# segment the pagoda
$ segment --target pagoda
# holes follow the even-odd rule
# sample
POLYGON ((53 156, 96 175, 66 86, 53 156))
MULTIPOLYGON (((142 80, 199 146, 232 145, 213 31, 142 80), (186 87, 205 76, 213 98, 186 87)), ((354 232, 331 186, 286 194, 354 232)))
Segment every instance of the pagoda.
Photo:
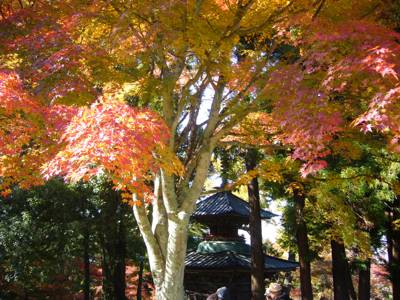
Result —
MULTIPOLYGON (((206 295, 214 292, 220 287, 225 286, 229 288, 234 299, 247 300, 251 297, 250 282, 251 260, 250 245, 246 244, 244 238, 240 236, 237 231, 249 225, 249 213, 250 209, 248 203, 230 192, 219 192, 197 203, 197 207, 192 216, 192 220, 205 225, 209 228, 209 233, 196 249, 187 253, 185 264, 185 276, 184 285, 189 294, 206 295)), ((264 270, 265 278, 271 278, 275 273, 293 271, 298 267, 298 263, 270 256, 264 255, 264 270)), ((277 215, 265 210, 261 210, 261 219, 270 219, 277 215)), ((196 298, 201 299, 201 296, 196 298)))

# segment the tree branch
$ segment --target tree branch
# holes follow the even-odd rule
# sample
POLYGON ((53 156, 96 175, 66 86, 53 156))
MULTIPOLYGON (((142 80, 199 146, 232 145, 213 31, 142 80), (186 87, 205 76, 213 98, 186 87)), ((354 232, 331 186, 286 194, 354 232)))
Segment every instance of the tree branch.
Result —
POLYGON ((202 153, 204 149, 210 147, 210 139, 214 132, 217 126, 219 119, 219 114, 221 106, 222 98, 225 85, 225 82, 222 76, 218 79, 218 83, 214 87, 214 94, 209 116, 206 127, 202 136, 194 147, 199 150, 197 155, 193 155, 193 159, 187 163, 185 179, 181 184, 182 187, 187 186, 192 177, 196 169, 196 176, 197 174, 197 168, 200 164, 199 161, 200 153, 202 153))
POLYGON ((199 143, 199 151, 194 160, 187 166, 185 180, 181 186, 183 188, 183 192, 179 196, 179 202, 181 206, 181 210, 187 213, 191 213, 193 211, 195 203, 202 190, 204 182, 207 176, 212 153, 216 144, 211 138, 218 124, 219 116, 225 83, 223 76, 220 76, 217 84, 215 88, 213 100, 211 106, 209 118, 202 138, 199 143), (192 173, 194 175, 190 188, 189 185, 189 181, 192 177, 192 173))
POLYGON ((154 189, 155 195, 153 203, 152 222, 152 231, 158 243, 162 253, 164 260, 167 254, 168 230, 168 221, 165 207, 163 203, 162 195, 161 180, 159 173, 155 178, 154 185, 154 189))
POLYGON ((259 25, 252 28, 246 29, 239 29, 238 32, 239 35, 247 35, 252 33, 257 32, 261 30, 284 12, 293 5, 296 1, 297 0, 293 0, 291 1, 290 1, 284 6, 280 9, 277 10, 267 18, 260 24, 259 25))
MULTIPOLYGON (((133 205, 133 211, 134 215, 143 238, 146 245, 149 261, 150 266, 156 286, 161 286, 163 280, 165 268, 165 261, 163 258, 162 252, 158 243, 151 229, 151 226, 145 210, 144 204, 141 205, 133 205)), ((136 202, 136 196, 133 196, 136 202)))
POLYGON ((161 170, 161 182, 162 196, 167 214, 175 213, 177 212, 178 204, 176 194, 175 182, 174 175, 170 174, 163 170, 161 170))
POLYGON ((314 21, 318 15, 321 11, 326 1, 327 0, 321 0, 319 3, 317 8, 314 14, 313 15, 311 20, 314 21))
POLYGON ((200 66, 194 77, 188 81, 182 89, 180 100, 179 100, 177 109, 174 121, 173 122, 171 128, 172 131, 175 132, 177 127, 180 120, 181 114, 186 104, 189 97, 190 89, 193 85, 195 83, 198 81, 203 73, 203 68, 204 67, 200 66))

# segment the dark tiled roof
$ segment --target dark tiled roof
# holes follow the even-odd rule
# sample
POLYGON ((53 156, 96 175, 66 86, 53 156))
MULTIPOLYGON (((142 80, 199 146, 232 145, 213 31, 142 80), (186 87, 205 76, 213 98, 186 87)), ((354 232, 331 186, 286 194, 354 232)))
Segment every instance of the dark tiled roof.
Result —
MULTIPOLYGON (((248 218, 250 209, 248 203, 230 192, 219 192, 205 199, 198 201, 196 209, 192 216, 195 218, 209 216, 228 216, 228 215, 244 217, 248 218)), ((261 210, 261 219, 269 219, 277 215, 265 210, 261 210)))
MULTIPOLYGON (((210 253, 206 254, 193 251, 187 254, 185 263, 187 271, 194 270, 215 270, 238 269, 242 269, 248 271, 251 269, 250 256, 239 254, 231 252, 210 253)), ((298 263, 265 255, 264 264, 265 272, 286 271, 290 271, 295 269, 299 266, 298 263)))

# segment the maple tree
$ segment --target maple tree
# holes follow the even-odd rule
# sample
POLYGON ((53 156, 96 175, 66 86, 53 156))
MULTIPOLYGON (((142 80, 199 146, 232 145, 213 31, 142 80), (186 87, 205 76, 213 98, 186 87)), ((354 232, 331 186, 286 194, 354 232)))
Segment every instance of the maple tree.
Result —
POLYGON ((303 55, 295 63, 277 68, 270 77, 271 84, 267 85, 266 92, 276 98, 273 117, 282 129, 281 139, 286 143, 294 146, 293 158, 305 161, 302 170, 303 175, 315 172, 327 166, 323 158, 331 153, 329 146, 343 132, 357 128, 364 132, 380 132, 388 137, 388 146, 394 151, 398 151, 398 115, 399 69, 400 46, 398 43, 399 33, 371 21, 347 20, 335 23, 322 19, 313 23, 311 28, 297 28, 300 32, 304 30, 307 34, 295 41, 303 55), (324 28, 323 33, 315 28, 324 28))
POLYGON ((13 74, 17 89, 12 90, 6 85, 1 91, 1 100, 6 101, 15 94, 20 94, 22 102, 31 98, 32 108, 15 106, 10 112, 4 111, 3 137, 10 139, 2 144, 2 173, 4 188, 16 182, 27 186, 41 182, 42 176, 62 175, 71 180, 86 179, 99 173, 108 175, 116 187, 132 194, 133 210, 146 245, 158 297, 162 299, 183 299, 183 275, 188 222, 206 178, 212 153, 218 142, 235 125, 252 110, 257 110, 261 98, 253 95, 257 88, 256 84, 265 74, 264 67, 269 62, 263 51, 255 51, 245 61, 235 63, 230 56, 241 36, 259 33, 270 35, 272 23, 303 7, 308 1, 300 1, 297 7, 286 1, 113 1, 109 2, 95 1, 84 3, 77 1, 49 2, 21 2, 7 1, 1 5, 1 26, 6 29, 1 36, 3 54, 1 60, 5 74, 13 74), (208 117, 204 123, 198 123, 197 119, 210 91, 212 95, 208 117), (154 193, 152 217, 148 218, 145 198, 149 201, 150 181, 154 181, 154 193), (5 152, 10 144, 11 134, 21 137, 10 153, 5 152), (22 117, 19 133, 6 123, 22 117), (145 107, 159 112, 163 120, 145 107), (241 81, 237 80, 239 74, 247 75, 241 81), (61 111, 65 111, 64 118, 58 119, 61 111), (175 159, 172 153, 177 153, 180 161, 175 159))
MULTIPOLYGON (((8 0, 0 3, 1 21, 1 72, 0 95, 1 109, 0 130, 1 176, 4 195, 12 184, 17 183, 25 187, 42 182, 43 176, 62 175, 74 181, 102 174, 108 175, 116 188, 124 191, 124 198, 132 204, 135 216, 147 247, 151 270, 159 299, 182 299, 184 262, 189 217, 202 191, 214 147, 250 113, 261 109, 270 110, 268 130, 274 128, 273 144, 279 143, 293 147, 292 157, 303 162, 302 175, 313 173, 327 166, 325 160, 337 138, 354 126, 366 132, 376 130, 389 137, 391 148, 398 152, 398 98, 399 35, 391 29, 376 23, 372 18, 360 21, 360 15, 376 5, 375 1, 287 1, 274 0, 222 1, 93 1, 89 2, 69 1, 36 2, 8 0), (231 54, 238 50, 239 41, 247 38, 255 43, 253 49, 243 49, 243 59, 236 61, 231 54), (277 58, 277 47, 284 44, 300 50, 290 57, 291 50, 277 58), (206 121, 200 121, 200 111, 208 108, 206 121), (146 205, 151 202, 153 206, 150 219, 146 205)), ((338 148, 346 150, 346 144, 336 143, 338 148)))

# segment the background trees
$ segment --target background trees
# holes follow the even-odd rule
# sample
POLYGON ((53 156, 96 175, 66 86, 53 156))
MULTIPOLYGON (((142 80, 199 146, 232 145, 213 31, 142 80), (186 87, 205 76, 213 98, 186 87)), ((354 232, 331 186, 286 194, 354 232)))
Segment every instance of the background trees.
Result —
POLYGON ((107 299, 125 299, 125 269, 128 264, 139 263, 139 257, 145 253, 143 243, 128 206, 120 201, 120 195, 103 182, 99 181, 77 186, 68 186, 58 180, 51 180, 43 186, 29 191, 16 190, 7 198, 2 199, 3 203, 1 211, 0 234, 1 241, 2 297, 9 299, 28 297, 50 297, 61 296, 70 297, 79 292, 88 293, 90 300, 94 295, 94 286, 102 286, 103 296, 107 299), (99 277, 93 275, 96 268, 100 271, 100 277, 104 280, 99 282, 99 277))

